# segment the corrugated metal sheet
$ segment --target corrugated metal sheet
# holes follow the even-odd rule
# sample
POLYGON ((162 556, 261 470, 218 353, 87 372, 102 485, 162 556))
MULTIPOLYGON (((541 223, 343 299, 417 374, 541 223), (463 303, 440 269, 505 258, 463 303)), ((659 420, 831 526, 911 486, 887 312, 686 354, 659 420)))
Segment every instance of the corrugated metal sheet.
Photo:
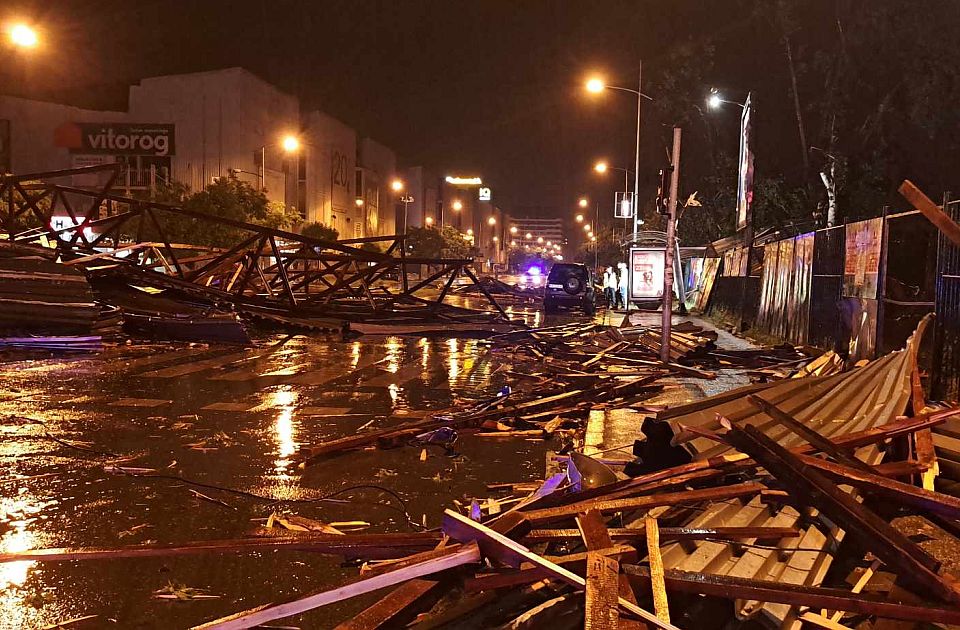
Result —
MULTIPOLYGON (((960 247, 953 244, 941 232, 938 245, 936 296, 936 327, 934 383, 934 394, 945 399, 954 399, 960 395, 960 247)), ((946 211, 956 221, 960 221, 960 201, 947 204, 946 211)))
POLYGON ((808 342, 821 348, 835 349, 840 325, 840 315, 838 307, 843 281, 843 264, 845 233, 845 226, 840 226, 816 231, 814 238, 811 291, 810 297, 808 342))
MULTIPOLYGON (((716 405, 708 399, 662 412, 657 418, 669 423, 675 436, 684 437, 683 426, 695 426, 706 429, 720 429, 718 413, 738 424, 754 424, 785 447, 805 443, 802 439, 773 421, 746 401, 745 394, 753 393, 777 406, 827 437, 855 432, 886 423, 903 413, 910 398, 910 373, 916 359, 916 349, 924 327, 923 322, 904 350, 889 354, 861 368, 834 376, 785 380, 762 386, 752 385, 716 397, 716 405)), ((668 544, 663 547, 664 564, 669 568, 809 585, 820 585, 832 561, 830 551, 844 538, 844 532, 834 527, 825 533, 813 527, 802 527, 800 538, 782 539, 777 549, 745 548, 738 553, 736 546, 712 542, 668 544), (789 549, 821 549, 821 551, 789 551, 789 549)), ((689 526, 800 526, 800 516, 794 508, 761 504, 757 498, 745 504, 738 501, 715 502, 693 519, 689 526)), ((786 605, 741 601, 737 612, 743 616, 762 614, 781 628, 800 629, 796 610, 786 605)), ((724 445, 702 437, 684 441, 684 446, 698 459, 710 457, 732 450, 724 445)), ((858 457, 872 463, 879 462, 883 455, 875 446, 859 448, 858 457)))
POLYGON ((805 344, 808 338, 811 284, 814 243, 814 233, 809 233, 765 245, 760 298, 757 319, 757 327, 762 330, 792 343, 805 344))

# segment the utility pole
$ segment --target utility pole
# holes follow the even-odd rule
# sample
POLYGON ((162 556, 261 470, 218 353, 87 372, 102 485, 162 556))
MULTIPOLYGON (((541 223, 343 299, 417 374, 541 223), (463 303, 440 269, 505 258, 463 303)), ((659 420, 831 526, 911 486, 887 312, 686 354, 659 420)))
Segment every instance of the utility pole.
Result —
POLYGON ((681 127, 674 127, 673 132, 672 165, 669 195, 664 264, 664 283, 662 305, 662 326, 661 349, 660 357, 662 362, 666 363, 670 362, 670 347, 672 316, 674 275, 675 230, 680 162, 681 132, 681 127))

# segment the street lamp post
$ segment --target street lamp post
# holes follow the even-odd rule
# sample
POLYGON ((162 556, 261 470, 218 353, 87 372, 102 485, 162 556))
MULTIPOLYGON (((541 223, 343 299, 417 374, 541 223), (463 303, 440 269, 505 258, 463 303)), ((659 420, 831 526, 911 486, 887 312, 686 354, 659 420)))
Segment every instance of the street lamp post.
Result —
POLYGON ((631 207, 633 211, 633 228, 634 240, 636 240, 639 225, 636 204, 638 194, 640 151, 640 138, 642 99, 654 100, 642 92, 642 62, 640 62, 638 72, 638 86, 636 90, 618 86, 609 85, 598 78, 591 79, 587 83, 587 90, 596 93, 605 89, 616 90, 633 94, 637 96, 637 112, 634 179, 634 190, 631 199, 631 207))

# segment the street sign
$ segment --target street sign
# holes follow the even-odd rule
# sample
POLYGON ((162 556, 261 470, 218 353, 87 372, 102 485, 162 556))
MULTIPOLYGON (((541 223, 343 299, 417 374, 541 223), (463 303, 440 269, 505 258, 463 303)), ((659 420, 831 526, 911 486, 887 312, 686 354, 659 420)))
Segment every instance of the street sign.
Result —
POLYGON ((479 201, 491 201, 492 197, 491 189, 488 187, 480 187, 479 190, 479 201))
POLYGON ((632 195, 629 193, 625 193, 617 192, 615 199, 614 217, 620 219, 627 219, 633 216, 631 199, 632 195))

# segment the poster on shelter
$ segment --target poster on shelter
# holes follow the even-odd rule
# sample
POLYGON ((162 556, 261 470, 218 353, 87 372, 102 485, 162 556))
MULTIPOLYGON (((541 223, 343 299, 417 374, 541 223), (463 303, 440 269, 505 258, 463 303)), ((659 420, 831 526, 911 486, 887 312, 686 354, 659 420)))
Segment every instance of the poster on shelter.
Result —
POLYGON ((630 263, 631 281, 631 299, 645 299, 662 297, 664 284, 664 264, 665 254, 663 249, 631 249, 630 263))
POLYGON ((878 299, 878 282, 883 230, 883 218, 875 219, 846 224, 844 283, 843 295, 847 297, 857 297, 865 299, 878 299))

